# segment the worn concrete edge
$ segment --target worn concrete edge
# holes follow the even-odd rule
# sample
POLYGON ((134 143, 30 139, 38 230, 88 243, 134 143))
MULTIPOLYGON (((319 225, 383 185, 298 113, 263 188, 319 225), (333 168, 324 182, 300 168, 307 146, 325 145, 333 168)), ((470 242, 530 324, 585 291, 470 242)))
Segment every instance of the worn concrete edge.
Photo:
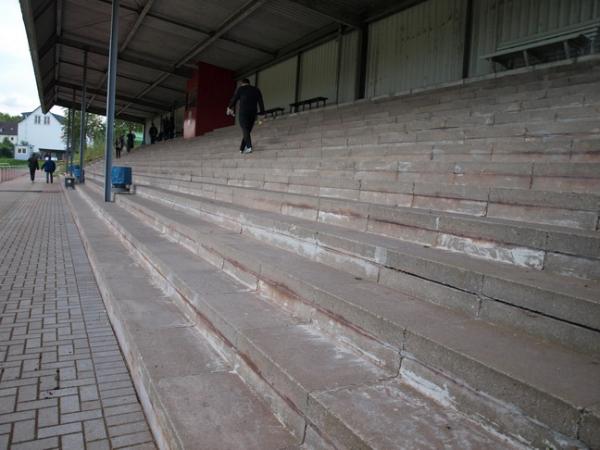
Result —
POLYGON ((161 450, 184 449, 172 424, 165 415, 160 413, 164 408, 151 379, 144 376, 147 372, 142 359, 135 356, 140 354, 124 323, 121 319, 118 303, 115 299, 102 270, 92 244, 77 210, 72 202, 68 192, 63 192, 72 217, 78 230, 95 277, 97 281, 105 307, 109 316, 111 325, 124 355, 131 376, 155 440, 161 450))
MULTIPOLYGON (((145 246, 123 230, 115 226, 116 221, 109 213, 103 212, 87 194, 80 191, 79 194, 97 217, 111 230, 115 233, 115 237, 127 250, 130 256, 140 265, 144 268, 149 275, 149 279, 173 300, 181 312, 195 325, 195 329, 207 340, 213 349, 232 365, 242 381, 261 399, 284 426, 303 443, 305 438, 307 427, 311 425, 306 417, 283 395, 278 392, 253 366, 252 362, 244 355, 238 352, 233 345, 211 322, 207 317, 190 304, 190 294, 171 280, 172 274, 166 275, 162 270, 163 268, 156 265, 148 254, 144 252, 145 246), (267 392, 270 388, 273 392, 267 392)), ((318 429, 314 429, 321 439, 327 439, 319 433, 318 429)))
MULTIPOLYGON (((444 386, 451 385, 455 387, 455 392, 459 392, 463 390, 469 391, 486 403, 485 409, 497 409, 504 410, 510 414, 514 414, 516 410, 514 406, 509 405, 499 400, 476 390, 464 383, 449 377, 441 372, 437 371, 438 375, 437 378, 444 386)), ((543 434, 556 437, 556 442, 570 440, 565 436, 561 436, 557 433, 549 429, 548 426, 537 421, 528 415, 521 412, 522 418, 520 427, 523 431, 523 435, 513 437, 519 439, 528 439, 531 441, 539 440, 539 435, 543 434), (525 428, 530 428, 532 431, 526 432, 525 428), (522 436, 529 434, 528 438, 522 436)), ((420 382, 413 384, 417 389, 431 397, 436 398, 435 391, 431 389, 431 383, 425 383, 424 377, 420 382)), ((502 424, 504 416, 496 412, 495 416, 500 419, 498 423, 493 420, 488 420, 482 415, 476 415, 479 419, 499 427, 509 434, 511 429, 502 424)), ((414 362, 415 367, 419 367, 432 371, 426 365, 413 355, 405 354, 405 360, 407 358, 414 362)), ((465 413, 464 409, 458 404, 452 404, 447 402, 447 404, 451 404, 457 411, 465 413)), ((267 283, 273 282, 273 280, 264 279, 263 281, 267 283)), ((419 377, 413 377, 408 380, 414 381, 419 377)), ((510 421, 514 423, 517 420, 513 417, 510 421)), ((226 261, 227 255, 220 255, 226 261)), ((462 394, 455 397, 462 397, 466 394, 462 394)), ((505 377, 505 375, 498 373, 499 376, 505 377)), ((527 386, 528 391, 532 388, 527 386)))
MULTIPOLYGON (((535 314, 536 329, 526 323, 516 327, 521 331, 559 343, 580 351, 582 347, 583 338, 577 336, 573 338, 572 333, 593 333, 590 330, 543 313, 528 309, 522 305, 508 302, 455 286, 448 286, 434 279, 429 279, 428 282, 451 289, 455 289, 467 295, 478 295, 481 301, 492 302, 482 313, 488 313, 489 319, 499 324, 508 325, 508 320, 493 319, 487 310, 491 308, 512 308, 513 314, 519 314, 525 319, 535 314), (539 319, 551 324, 552 328, 547 331, 539 330, 539 319), (554 328, 558 327, 558 331, 554 328)), ((279 227, 275 230, 268 230, 260 220, 256 223, 251 222, 254 213, 234 214, 223 214, 219 216, 240 225, 241 233, 258 240, 263 241, 252 229, 258 229, 308 245, 315 245, 319 251, 339 253, 351 259, 357 258, 366 264, 404 273, 408 276, 419 278, 423 277, 400 268, 388 266, 383 262, 370 259, 366 256, 358 255, 342 248, 335 248, 320 244, 317 239, 313 242, 308 241, 304 242, 301 238, 284 232, 285 226, 279 227), (243 218, 246 222, 241 221, 238 216, 243 218)), ((185 213, 191 206, 184 206, 165 198, 140 191, 140 197, 160 203, 185 213)), ((482 311, 482 304, 473 310, 467 305, 459 305, 443 305, 468 314, 476 319, 483 319, 479 315, 482 311)), ((211 221, 210 217, 216 213, 200 206, 194 206, 194 210, 198 211, 204 220, 211 221)), ((596 346, 590 345, 588 351, 594 353, 598 351, 599 342, 596 346)), ((338 237, 340 241, 354 242, 343 237, 338 237)), ((393 289, 395 287, 376 281, 380 284, 393 289)), ((286 250, 275 242, 270 244, 286 250)), ((316 262, 324 263, 317 258, 316 262)), ((430 303, 439 304, 432 301, 430 303)))

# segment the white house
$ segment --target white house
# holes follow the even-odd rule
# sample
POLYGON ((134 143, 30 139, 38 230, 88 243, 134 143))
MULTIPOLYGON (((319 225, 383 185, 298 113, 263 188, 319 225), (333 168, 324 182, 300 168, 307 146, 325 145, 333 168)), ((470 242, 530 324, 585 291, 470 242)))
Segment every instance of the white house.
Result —
POLYGON ((18 144, 15 149, 15 159, 25 160, 29 158, 32 153, 41 152, 52 152, 54 156, 64 153, 66 150, 62 137, 62 125, 64 121, 64 117, 51 113, 43 114, 40 106, 34 110, 27 113, 22 113, 23 117, 22 121, 18 123, 18 144))
POLYGON ((13 122, 0 122, 0 143, 4 142, 5 138, 9 140, 12 144, 16 145, 17 143, 18 128, 18 124, 13 122))

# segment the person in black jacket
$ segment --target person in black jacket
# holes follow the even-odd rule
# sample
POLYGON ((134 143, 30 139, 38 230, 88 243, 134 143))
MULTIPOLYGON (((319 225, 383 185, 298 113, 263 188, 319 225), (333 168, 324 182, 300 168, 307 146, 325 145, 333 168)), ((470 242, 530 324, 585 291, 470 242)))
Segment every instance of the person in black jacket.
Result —
POLYGON ((243 79, 240 85, 236 91, 229 104, 227 110, 227 114, 234 116, 236 104, 239 102, 239 109, 238 113, 239 123, 243 133, 243 138, 240 145, 240 152, 244 154, 252 152, 251 132, 256 120, 257 114, 264 114, 264 104, 261 91, 257 88, 250 85, 249 79, 243 79))
POLYGON ((34 182, 35 178, 35 172, 39 169, 39 165, 37 156, 34 154, 26 161, 28 161, 28 165, 30 173, 30 178, 32 183, 34 182))
POLYGON ((47 156, 41 168, 45 171, 46 175, 46 183, 53 183, 53 174, 56 169, 56 165, 54 161, 52 160, 50 156, 47 156))

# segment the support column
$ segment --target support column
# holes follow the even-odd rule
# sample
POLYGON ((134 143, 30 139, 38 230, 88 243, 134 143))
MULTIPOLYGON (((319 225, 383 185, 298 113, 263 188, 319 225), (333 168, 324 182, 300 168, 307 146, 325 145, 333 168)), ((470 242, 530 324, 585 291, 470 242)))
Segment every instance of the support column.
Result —
POLYGON ((73 113, 72 106, 68 111, 68 126, 65 131, 66 133, 66 162, 65 160, 66 166, 66 172, 70 173, 70 166, 69 168, 72 150, 71 145, 71 128, 73 124, 73 116, 72 111, 73 113))
MULTIPOLYGON (((74 123, 75 115, 75 110, 73 109, 76 102, 76 91, 77 90, 73 89, 72 94, 72 106, 70 109, 72 113, 72 119, 70 125, 70 129, 71 137, 70 161, 69 163, 71 169, 74 161, 75 138, 75 127, 74 123)), ((70 175, 73 176, 72 170, 70 170, 70 175)))
POLYGON ((357 88, 356 97, 358 99, 363 99, 366 95, 366 91, 368 55, 369 26, 365 25, 360 31, 359 48, 359 53, 357 69, 358 74, 356 88, 357 88))
POLYGON ((107 84, 107 103, 106 114, 107 122, 106 126, 105 169, 105 181, 104 198, 105 202, 112 202, 112 179, 111 175, 112 169, 112 147, 114 140, 114 126, 116 86, 118 46, 119 0, 112 0, 111 30, 108 71, 107 84))
POLYGON ((83 184, 84 178, 84 152, 86 144, 86 138, 85 140, 86 130, 86 112, 87 68, 87 64, 88 56, 87 51, 84 52, 83 75, 82 93, 81 106, 80 129, 80 143, 79 147, 80 151, 80 176, 78 181, 83 184))

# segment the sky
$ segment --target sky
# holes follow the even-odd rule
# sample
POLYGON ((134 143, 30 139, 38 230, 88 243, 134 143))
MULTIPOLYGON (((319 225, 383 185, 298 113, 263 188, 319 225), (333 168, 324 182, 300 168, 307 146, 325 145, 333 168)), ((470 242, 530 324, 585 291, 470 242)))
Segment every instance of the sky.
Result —
MULTIPOLYGON (((0 112, 8 113, 15 115, 35 109, 40 104, 26 34, 19 4, 19 0, 0 0, 0 43, 0 112)), ((62 108, 54 107, 51 112, 62 114, 62 108)))

